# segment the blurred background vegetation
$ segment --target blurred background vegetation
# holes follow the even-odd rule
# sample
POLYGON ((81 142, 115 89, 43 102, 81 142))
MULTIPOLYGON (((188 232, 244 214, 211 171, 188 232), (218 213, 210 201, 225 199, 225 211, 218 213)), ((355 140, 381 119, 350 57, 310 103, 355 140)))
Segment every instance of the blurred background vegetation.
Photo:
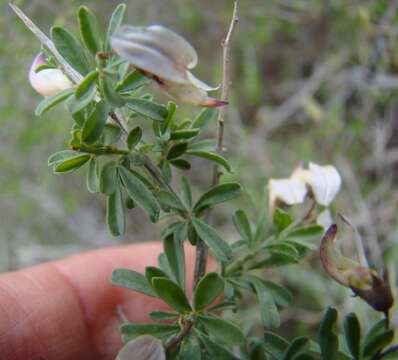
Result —
MULTIPOLYGON (((344 186, 334 205, 336 211, 343 212, 357 225, 363 235, 370 258, 384 254, 394 283, 397 263, 398 143, 398 1, 384 0, 241 0, 239 14, 240 20, 233 47, 233 86, 226 127, 226 154, 236 169, 234 174, 247 188, 238 205, 254 210, 260 204, 269 177, 287 177, 300 161, 314 161, 320 164, 334 164, 343 176, 344 186)), ((130 215, 128 236, 114 239, 107 231, 104 222, 104 197, 90 195, 85 188, 84 170, 64 176, 55 176, 47 165, 48 155, 65 147, 71 120, 61 106, 40 118, 34 116, 33 111, 40 98, 28 85, 29 65, 41 46, 13 13, 5 0, 0 5, 0 31, 3 40, 0 44, 0 250, 0 270, 13 269, 88 249, 114 244, 157 239, 159 231, 137 210, 130 215)), ((232 5, 231 0, 132 0, 127 2, 128 8, 126 19, 131 24, 161 23, 183 33, 199 51, 200 60, 196 74, 214 85, 221 81, 221 42, 228 26, 232 5)), ((295 306, 283 312, 287 326, 313 326, 318 323, 323 307, 329 304, 338 304, 345 312, 356 308, 367 320, 371 315, 367 307, 349 296, 349 292, 325 279, 314 251, 304 264, 275 271, 267 276, 284 281, 297 296, 295 306)), ((117 1, 19 0, 17 4, 47 33, 53 23, 67 26, 77 32, 75 13, 79 5, 84 4, 92 8, 105 25, 117 1)), ((204 189, 210 182, 209 163, 199 161, 189 176, 198 188, 204 189)), ((232 207, 224 206, 217 214, 218 229, 230 240, 236 238, 230 220, 232 207)), ((180 106, 180 116, 195 116, 197 109, 180 106)), ((344 236, 348 253, 352 248, 352 236, 344 236)), ((215 125, 207 131, 215 133, 215 125)))

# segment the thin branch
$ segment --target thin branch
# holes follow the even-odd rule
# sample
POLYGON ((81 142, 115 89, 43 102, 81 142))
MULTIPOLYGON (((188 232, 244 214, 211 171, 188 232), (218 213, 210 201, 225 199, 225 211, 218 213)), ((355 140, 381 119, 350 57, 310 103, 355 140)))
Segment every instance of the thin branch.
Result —
MULTIPOLYGON (((228 32, 222 45, 223 49, 223 76, 221 100, 228 101, 231 82, 230 77, 231 47, 231 42, 238 20, 238 0, 234 0, 233 12, 228 32)), ((196 249, 196 255, 194 277, 194 288, 203 275, 204 275, 208 256, 208 249, 205 243, 201 240, 199 240, 196 249)), ((227 110, 225 106, 219 110, 217 133, 217 153, 222 153, 223 148, 224 126, 224 122, 227 110)), ((220 174, 218 165, 214 165, 213 170, 212 185, 216 185, 219 181, 220 174)))
POLYGON ((173 350, 189 333, 193 325, 193 323, 192 322, 188 322, 183 328, 177 336, 173 338, 170 342, 165 348, 166 352, 169 352, 173 350))

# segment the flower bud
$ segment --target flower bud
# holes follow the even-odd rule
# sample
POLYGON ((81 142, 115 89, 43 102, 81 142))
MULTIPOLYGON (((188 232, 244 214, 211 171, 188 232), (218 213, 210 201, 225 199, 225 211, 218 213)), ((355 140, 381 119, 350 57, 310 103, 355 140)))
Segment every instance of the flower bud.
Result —
POLYGON ((35 58, 30 68, 29 75, 29 80, 32 87, 36 91, 41 95, 45 97, 54 95, 64 90, 69 89, 73 87, 73 83, 69 79, 60 69, 44 69, 38 72, 35 70, 41 65, 46 64, 46 59, 43 53, 39 53, 35 58))

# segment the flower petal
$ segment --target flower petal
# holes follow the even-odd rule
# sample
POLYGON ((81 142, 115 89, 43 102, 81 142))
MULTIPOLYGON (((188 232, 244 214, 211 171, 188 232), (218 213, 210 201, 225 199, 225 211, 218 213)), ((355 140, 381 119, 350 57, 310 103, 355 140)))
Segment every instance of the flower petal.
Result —
POLYGON ((289 178, 285 179, 270 179, 269 184, 270 198, 274 198, 279 200, 288 205, 298 204, 303 202, 307 193, 307 189, 305 183, 301 179, 295 178, 289 178))
POLYGON ((52 96, 57 94, 64 90, 69 89, 73 87, 73 83, 69 79, 60 69, 46 69, 42 70, 37 73, 35 71, 37 68, 39 66, 46 63, 46 59, 43 53, 39 53, 34 60, 30 68, 29 73, 29 79, 30 83, 34 90, 43 96, 52 96))
POLYGON ((197 64, 197 55, 195 50, 186 40, 176 33, 160 25, 154 25, 147 27, 137 27, 126 25, 119 27, 111 39, 111 44, 114 51, 135 66, 143 70, 156 75, 161 78, 179 83, 188 83, 187 69, 192 68, 197 64))
POLYGON ((342 180, 340 175, 336 168, 330 165, 326 166, 320 166, 314 163, 310 163, 308 172, 305 171, 300 173, 305 182, 306 181, 311 188, 314 195, 316 201, 320 204, 324 206, 329 206, 339 191, 341 187, 342 180))
POLYGON ((218 90, 220 87, 220 85, 216 87, 213 87, 208 85, 193 75, 191 72, 187 71, 187 77, 189 80, 194 86, 207 92, 212 91, 218 90))

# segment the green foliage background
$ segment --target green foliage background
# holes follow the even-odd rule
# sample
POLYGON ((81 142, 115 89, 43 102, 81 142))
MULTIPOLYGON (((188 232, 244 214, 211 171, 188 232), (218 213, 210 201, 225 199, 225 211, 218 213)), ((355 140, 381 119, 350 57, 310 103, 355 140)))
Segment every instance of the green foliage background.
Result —
MULTIPOLYGON (((335 209, 349 216, 362 232, 371 256, 383 251, 392 265, 396 259, 397 235, 396 207, 398 198, 396 187, 398 155, 397 150, 398 118, 397 98, 398 80, 398 12, 394 1, 296 0, 242 0, 240 4, 240 21, 233 50, 233 86, 226 127, 226 154, 232 161, 236 173, 248 191, 240 201, 258 208, 268 177, 287 177, 299 162, 312 160, 321 164, 332 163, 342 172, 344 187, 335 204, 335 209)), ((33 110, 41 98, 29 87, 27 75, 31 61, 39 50, 39 44, 7 6, 7 1, 0 4, 0 31, 3 40, 0 44, 0 249, 0 270, 7 270, 91 248, 123 242, 143 241, 158 238, 158 230, 137 210, 129 221, 128 235, 122 238, 113 238, 107 233, 103 219, 105 208, 102 200, 87 193, 81 172, 65 176, 54 176, 46 161, 48 155, 64 147, 70 125, 65 111, 60 106, 41 117, 34 117, 33 110)), ((213 85, 221 80, 221 43, 228 25, 232 1, 188 0, 135 0, 128 2, 127 22, 134 24, 161 23, 183 33, 196 47, 201 58, 196 73, 213 85)), ((349 310, 358 305, 342 288, 324 280, 315 251, 304 266, 272 274, 276 279, 281 278, 297 292, 300 312, 294 307, 284 312, 285 319, 298 320, 310 326, 318 323, 323 305, 339 302, 342 308, 349 310), (309 293, 318 295, 308 299, 309 293)), ((117 1, 69 1, 32 0, 15 2, 46 32, 53 23, 76 29, 75 10, 82 4, 89 5, 105 24, 117 1)), ((203 188, 210 182, 209 163, 199 161, 195 171, 189 175, 196 187, 203 188)), ((228 236, 231 232, 229 217, 231 211, 225 206, 216 212, 219 230, 228 236)), ((184 106, 179 109, 187 116, 194 116, 196 109, 184 106)), ((353 249, 347 235, 347 252, 353 249)))

